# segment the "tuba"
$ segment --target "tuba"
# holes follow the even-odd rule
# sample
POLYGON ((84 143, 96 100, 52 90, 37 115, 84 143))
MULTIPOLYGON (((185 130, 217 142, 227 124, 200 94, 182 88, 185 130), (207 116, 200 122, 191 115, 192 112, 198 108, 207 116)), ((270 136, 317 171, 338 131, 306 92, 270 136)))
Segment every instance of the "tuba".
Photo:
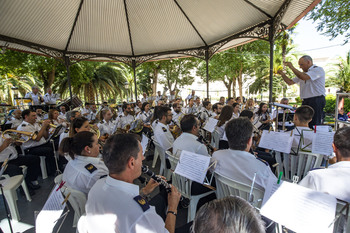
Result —
POLYGON ((95 126, 91 124, 90 125, 90 132, 94 133, 95 135, 96 133, 97 138, 100 138, 100 130, 96 127, 95 129, 95 126))
POLYGON ((20 131, 12 129, 8 129, 3 132, 1 136, 2 136, 3 139, 11 138, 16 142, 24 143, 32 139, 33 140, 35 140, 37 137, 38 132, 32 132, 20 131))
POLYGON ((137 119, 133 121, 130 125, 130 129, 129 131, 136 134, 139 133, 143 130, 144 124, 142 120, 141 119, 137 119))

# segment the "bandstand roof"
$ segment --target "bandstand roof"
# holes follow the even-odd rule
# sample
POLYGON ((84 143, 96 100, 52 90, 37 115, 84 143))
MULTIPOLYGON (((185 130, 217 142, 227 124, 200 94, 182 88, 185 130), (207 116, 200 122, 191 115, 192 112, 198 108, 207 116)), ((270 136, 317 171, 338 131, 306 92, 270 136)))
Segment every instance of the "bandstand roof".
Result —
POLYGON ((148 60, 163 59, 171 57, 192 56, 203 57, 206 49, 211 57, 215 52, 230 48, 257 38, 268 38, 270 27, 274 27, 275 32, 285 29, 293 25, 321 0, 37 0, 33 1, 13 0, 0 0, 0 46, 27 52, 45 55, 60 58, 67 56, 71 59, 109 60, 120 61, 128 63, 135 59, 138 64, 148 60))

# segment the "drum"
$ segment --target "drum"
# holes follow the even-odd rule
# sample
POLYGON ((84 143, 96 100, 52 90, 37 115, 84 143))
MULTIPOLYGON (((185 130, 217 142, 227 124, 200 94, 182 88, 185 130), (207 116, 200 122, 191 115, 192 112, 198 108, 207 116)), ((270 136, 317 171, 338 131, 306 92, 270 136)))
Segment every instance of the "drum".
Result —
POLYGON ((65 106, 67 110, 69 109, 71 110, 75 108, 79 107, 83 104, 81 100, 76 96, 72 96, 72 99, 69 98, 65 100, 61 103, 58 106, 58 108, 62 106, 65 106))

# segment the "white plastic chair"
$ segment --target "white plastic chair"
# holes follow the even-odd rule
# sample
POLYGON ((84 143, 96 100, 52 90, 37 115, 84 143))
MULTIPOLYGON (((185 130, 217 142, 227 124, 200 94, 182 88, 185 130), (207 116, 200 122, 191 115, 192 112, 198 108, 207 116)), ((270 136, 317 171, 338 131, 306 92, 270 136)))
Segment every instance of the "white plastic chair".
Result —
MULTIPOLYGON (((42 179, 46 179, 48 178, 46 164, 45 162, 46 158, 45 156, 39 156, 40 160, 40 166, 42 175, 42 179)), ((23 155, 25 156, 25 152, 22 146, 20 146, 21 150, 23 155)))
POLYGON ((324 156, 319 154, 315 154, 310 152, 299 152, 298 155, 293 155, 279 152, 275 151, 275 158, 278 164, 276 168, 277 175, 283 170, 282 180, 293 182, 293 176, 298 176, 300 181, 305 177, 310 170, 316 168, 320 168, 324 156))
MULTIPOLYGON (((188 207, 187 223, 193 220, 195 216, 197 207, 197 205, 200 199, 213 193, 215 193, 215 191, 211 191, 197 195, 191 195, 192 180, 190 180, 184 177, 173 172, 172 173, 172 184, 176 187, 177 187, 182 196, 187 198, 191 201, 188 207)), ((171 170, 175 170, 177 164, 179 160, 179 159, 178 155, 182 154, 178 152, 176 156, 174 156, 171 152, 167 151, 167 154, 171 164, 171 170)))
MULTIPOLYGON (((74 214, 73 227, 76 227, 80 217, 85 214, 85 205, 87 200, 86 195, 82 192, 74 189, 68 186, 64 185, 63 185, 61 189, 60 189, 62 193, 66 198, 69 193, 70 193, 68 200, 74 211, 74 214)), ((58 182, 61 178, 60 175, 54 178, 56 183, 56 178, 58 182)))
MULTIPOLYGON (((31 198, 25 182, 24 180, 24 176, 22 175, 18 175, 11 177, 5 175, 3 176, 7 179, 4 183, 3 192, 5 192, 3 194, 5 197, 13 220, 19 221, 20 220, 20 216, 18 211, 17 202, 18 198, 16 190, 21 185, 23 189, 25 194, 28 201, 31 201, 31 198)), ((0 189, 0 194, 2 194, 1 191, 0 189)))
POLYGON ((347 206, 345 205, 350 204, 343 201, 339 201, 338 199, 337 204, 336 215, 338 218, 336 222, 334 224, 334 228, 333 232, 336 233, 346 233, 350 232, 350 214, 349 205, 347 206))
POLYGON ((229 196, 238 196, 244 199, 249 202, 255 207, 260 208, 262 203, 262 200, 264 195, 264 191, 256 187, 253 188, 252 196, 250 200, 249 201, 249 196, 251 188, 251 184, 245 184, 231 179, 227 177, 221 175, 215 172, 214 174, 216 181, 216 194, 218 199, 220 199, 229 196))
MULTIPOLYGON (((159 153, 157 149, 155 147, 153 160, 152 164, 152 168, 155 168, 156 163, 159 156, 159 153)), ((152 138, 151 136, 153 143, 155 140, 154 136, 153 135, 152 138)))
POLYGON ((166 164, 165 150, 164 150, 158 142, 154 141, 155 149, 157 152, 158 150, 159 157, 161 162, 159 174, 165 176, 167 180, 169 180, 171 175, 169 169, 167 169, 166 164))

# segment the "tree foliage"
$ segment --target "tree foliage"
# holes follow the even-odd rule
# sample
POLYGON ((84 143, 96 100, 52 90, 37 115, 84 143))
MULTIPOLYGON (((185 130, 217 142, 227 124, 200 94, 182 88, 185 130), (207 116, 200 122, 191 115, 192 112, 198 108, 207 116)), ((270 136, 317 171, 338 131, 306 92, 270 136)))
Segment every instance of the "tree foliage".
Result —
POLYGON ((321 32, 325 35, 330 37, 333 39, 340 35, 344 35, 345 39, 344 43, 348 43, 350 36, 350 0, 324 0, 315 7, 309 15, 308 18, 313 20, 313 21, 318 23, 317 30, 321 32))
POLYGON ((346 59, 344 59, 340 57, 339 59, 339 63, 334 65, 336 65, 335 75, 334 75, 330 77, 326 80, 326 86, 329 87, 335 87, 339 88, 341 92, 345 92, 350 93, 350 50, 347 55, 346 59))

